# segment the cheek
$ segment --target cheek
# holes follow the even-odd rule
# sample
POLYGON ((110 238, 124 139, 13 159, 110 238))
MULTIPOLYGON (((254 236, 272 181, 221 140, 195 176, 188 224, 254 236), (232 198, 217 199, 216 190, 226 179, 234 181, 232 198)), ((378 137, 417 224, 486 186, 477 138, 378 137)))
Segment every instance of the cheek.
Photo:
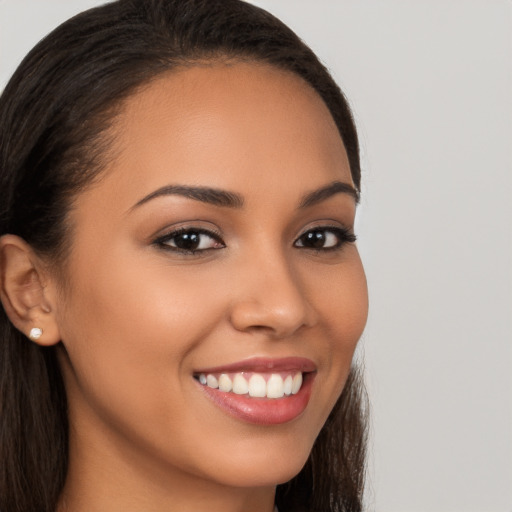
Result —
POLYGON ((198 398, 191 372, 195 351, 221 321, 224 307, 216 298, 215 291, 220 286, 212 272, 209 279, 202 279, 200 272, 172 267, 162 258, 162 264, 145 264, 143 259, 129 261, 125 259, 97 262, 91 257, 88 263, 89 272, 76 271, 74 275, 86 277, 74 280, 74 292, 67 297, 65 314, 62 319, 62 338, 69 357, 61 359, 70 409, 70 421, 88 439, 97 439, 106 430, 128 440, 132 446, 154 454, 155 460, 167 457, 185 468, 190 462, 188 452, 196 453, 191 445, 203 436, 203 432, 193 430, 200 424, 197 411, 189 406, 198 398), (92 270, 95 279, 88 278, 92 270))
POLYGON ((346 259, 341 266, 325 267, 324 274, 311 281, 313 301, 320 317, 331 334, 328 338, 332 344, 331 349, 336 352, 353 351, 359 340, 366 324, 368 312, 368 294, 365 273, 356 247, 352 246, 346 249, 346 259))
POLYGON ((80 392, 91 404, 104 408, 102 414, 110 414, 116 406, 118 414, 131 409, 144 417, 159 417, 167 410, 169 416, 182 406, 190 373, 187 356, 215 326, 221 316, 221 305, 211 299, 217 285, 213 280, 198 280, 192 272, 174 271, 163 260, 161 265, 144 265, 144 260, 130 261, 126 258, 93 262, 93 258, 87 263, 91 271, 86 273, 77 270, 74 275, 86 277, 75 280, 73 293, 66 299, 65 314, 61 322, 62 337, 80 392), (166 408, 161 407, 165 398, 166 408))
POLYGON ((349 373, 354 352, 365 327, 368 313, 368 296, 366 279, 363 267, 356 248, 352 246, 347 249, 347 258, 343 265, 325 268, 327 275, 312 282, 312 292, 316 298, 315 306, 319 316, 322 320, 324 346, 326 355, 325 362, 326 366, 324 374, 325 380, 319 387, 320 393, 324 393, 323 398, 317 402, 322 405, 322 416, 326 419, 342 391, 349 373))
MULTIPOLYGON (((86 277, 78 282, 66 308, 68 317, 73 319, 73 329, 81 331, 82 336, 101 338, 100 345, 120 345, 140 350, 141 355, 162 344, 168 351, 179 353, 193 343, 195 335, 199 336, 202 330, 207 331, 210 326, 209 312, 215 309, 214 297, 217 284, 212 273, 210 280, 202 280, 195 276, 193 270, 188 269, 180 271, 167 265, 163 259, 161 264, 144 265, 144 259, 130 262, 126 257, 112 262, 103 262, 94 269, 94 279, 86 277), (198 311, 201 311, 201 323, 198 322, 198 311)), ((75 275, 85 275, 79 270, 75 275)))

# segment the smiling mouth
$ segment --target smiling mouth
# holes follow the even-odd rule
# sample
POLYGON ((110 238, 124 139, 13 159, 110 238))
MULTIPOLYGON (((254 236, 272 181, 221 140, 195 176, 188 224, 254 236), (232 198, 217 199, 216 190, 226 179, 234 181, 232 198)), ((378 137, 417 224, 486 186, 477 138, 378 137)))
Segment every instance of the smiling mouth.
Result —
POLYGON ((308 404, 317 372, 316 364, 308 359, 296 357, 277 359, 255 358, 220 367, 196 370, 193 376, 208 399, 225 412, 245 422, 261 425, 275 425, 289 422, 301 416, 308 404))
POLYGON ((300 390, 303 382, 303 373, 299 371, 289 371, 285 372, 272 373, 250 372, 224 373, 201 373, 195 377, 202 385, 213 389, 217 389, 223 392, 239 395, 244 395, 254 398, 264 398, 277 399, 292 395, 296 395, 300 390))

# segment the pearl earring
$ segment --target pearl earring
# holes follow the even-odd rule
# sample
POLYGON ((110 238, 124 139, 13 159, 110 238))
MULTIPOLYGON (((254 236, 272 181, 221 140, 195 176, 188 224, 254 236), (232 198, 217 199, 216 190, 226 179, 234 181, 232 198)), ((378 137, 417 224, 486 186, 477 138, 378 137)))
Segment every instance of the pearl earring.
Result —
POLYGON ((40 328, 35 327, 31 329, 29 334, 29 338, 34 341, 38 340, 41 337, 43 332, 41 328, 40 328))

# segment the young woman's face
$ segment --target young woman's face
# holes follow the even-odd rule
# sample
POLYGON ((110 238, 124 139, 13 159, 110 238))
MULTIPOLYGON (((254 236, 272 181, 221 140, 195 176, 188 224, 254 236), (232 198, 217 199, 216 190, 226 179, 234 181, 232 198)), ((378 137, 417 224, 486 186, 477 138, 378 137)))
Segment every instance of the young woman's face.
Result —
POLYGON ((368 313, 365 276, 352 237, 356 205, 346 152, 330 114, 318 95, 296 76, 262 65, 238 63, 197 67, 165 75, 130 98, 114 126, 114 153, 101 180, 78 197, 70 216, 73 228, 72 249, 66 269, 67 283, 61 292, 57 318, 64 349, 60 357, 70 404, 71 451, 108 472, 129 470, 163 475, 167 474, 234 486, 269 486, 290 479, 303 465, 315 439, 342 390, 368 313))

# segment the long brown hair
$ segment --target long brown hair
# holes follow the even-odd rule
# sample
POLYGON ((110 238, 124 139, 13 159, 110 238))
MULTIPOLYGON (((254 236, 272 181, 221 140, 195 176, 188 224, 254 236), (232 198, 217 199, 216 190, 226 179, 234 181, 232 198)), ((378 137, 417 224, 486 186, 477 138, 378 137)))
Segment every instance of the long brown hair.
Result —
MULTIPOLYGON (((264 10, 239 0, 120 0, 85 12, 65 22, 39 43, 22 62, 0 97, 0 236, 9 233, 20 236, 38 252, 54 263, 64 261, 70 240, 67 215, 72 199, 103 170, 108 140, 105 134, 125 98, 163 72, 211 59, 240 59, 263 62, 294 73, 310 84, 326 103, 346 148, 355 187, 360 188, 360 169, 357 134, 350 110, 342 93, 318 58, 288 27, 264 10)), ((13 327, 2 308, 0 314, 0 512, 54 512, 67 473, 68 435, 66 395, 54 348, 43 348, 30 342, 13 327)), ((288 483, 278 486, 276 500, 281 512, 300 510, 328 512, 362 511, 366 435, 364 389, 358 372, 353 369, 342 394, 316 441, 307 463, 300 473, 288 483)))

